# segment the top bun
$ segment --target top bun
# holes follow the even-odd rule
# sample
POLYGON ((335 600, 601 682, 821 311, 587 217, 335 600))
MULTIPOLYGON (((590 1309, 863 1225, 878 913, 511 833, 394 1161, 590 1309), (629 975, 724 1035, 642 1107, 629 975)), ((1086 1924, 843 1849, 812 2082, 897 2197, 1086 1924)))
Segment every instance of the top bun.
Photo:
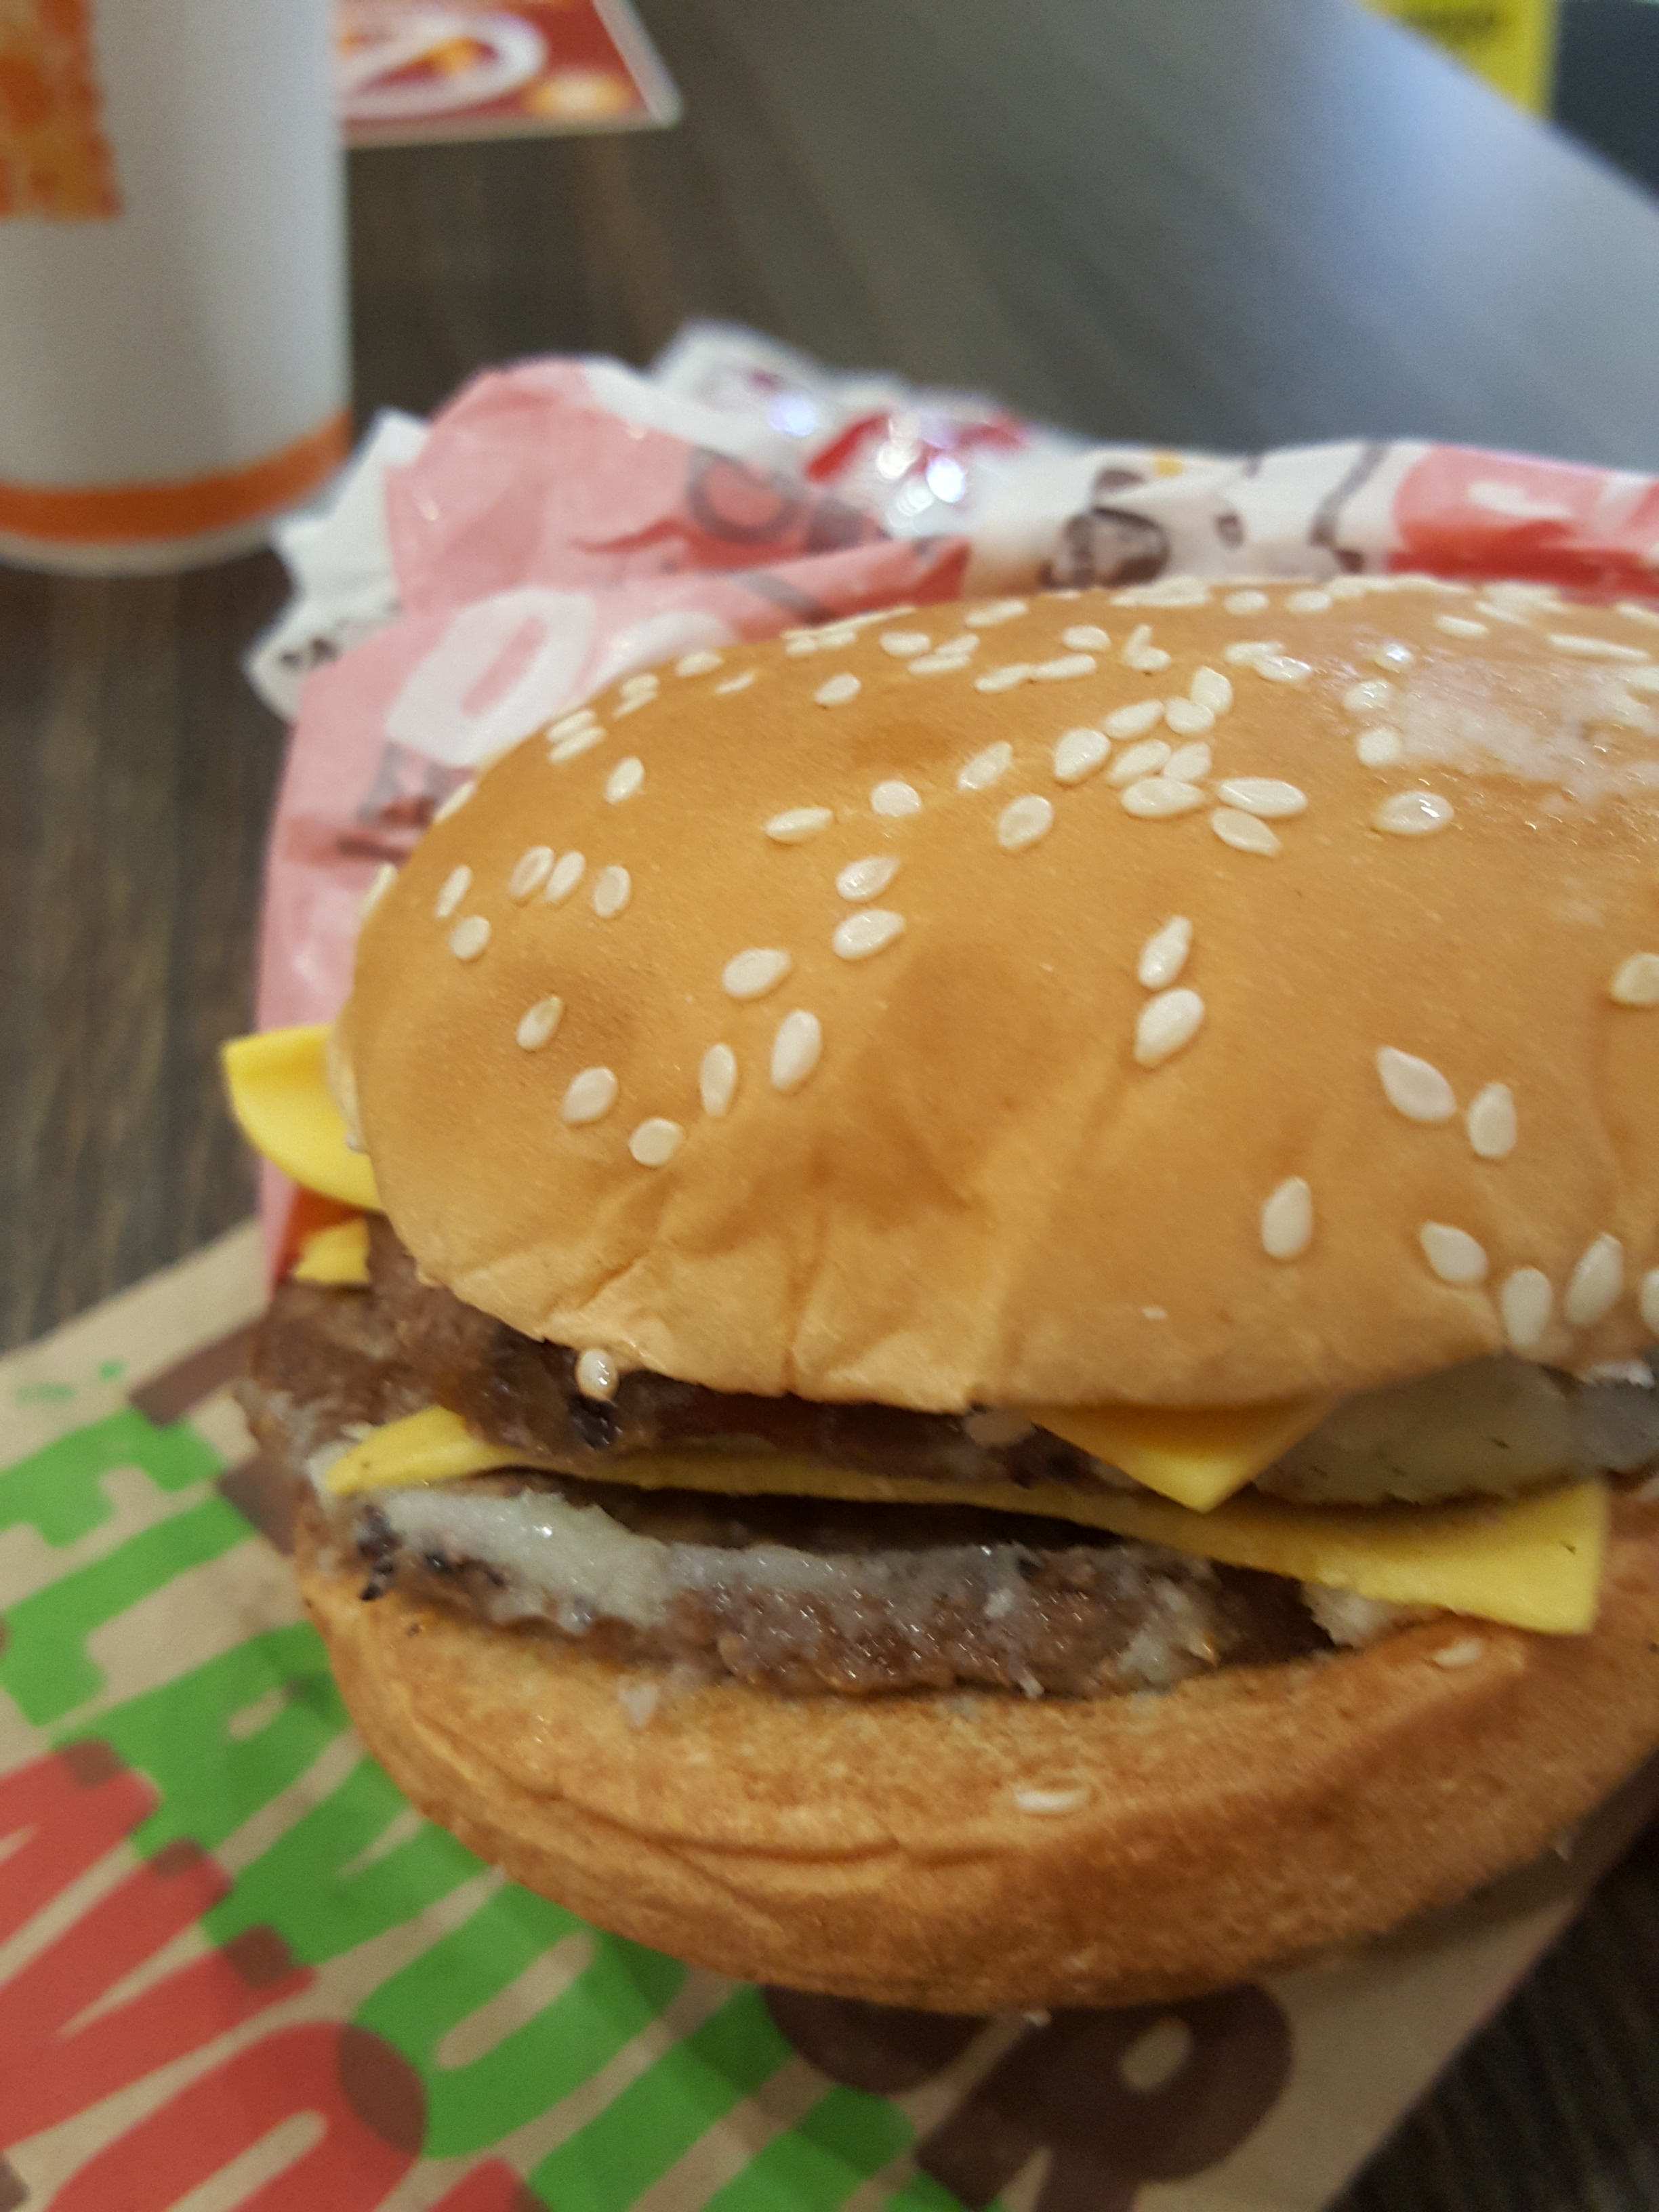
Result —
POLYGON ((1348 577, 1324 587, 1191 583, 890 611, 633 677, 501 760, 429 834, 365 926, 341 1042, 384 1206, 425 1275, 519 1329, 715 1389, 926 1407, 1112 1400, 1217 1405, 1357 1389, 1511 1346, 1577 1369, 1632 1355, 1659 1327, 1659 616, 1567 603, 1537 587, 1348 577))

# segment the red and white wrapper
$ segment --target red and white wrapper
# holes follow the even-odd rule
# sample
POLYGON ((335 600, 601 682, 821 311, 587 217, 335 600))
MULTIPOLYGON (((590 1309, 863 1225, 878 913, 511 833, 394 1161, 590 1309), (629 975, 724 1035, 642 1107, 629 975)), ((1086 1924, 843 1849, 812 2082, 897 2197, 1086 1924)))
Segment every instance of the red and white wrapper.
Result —
MULTIPOLYGON (((1026 588, 1143 585, 1178 572, 1243 578, 1414 569, 1474 579, 1523 578, 1651 606, 1659 600, 1659 478, 1474 448, 1360 440, 1229 458, 1084 444, 969 395, 915 392, 889 377, 842 377, 770 341, 724 326, 692 325, 647 376, 605 361, 546 359, 479 375, 429 423, 382 417, 329 513, 289 526, 282 541, 299 586, 294 604, 252 656, 249 673, 271 704, 298 715, 270 848, 258 1005, 262 1027, 331 1019, 348 992, 359 902, 380 861, 402 860, 445 797, 486 761, 623 675, 686 653, 890 605, 1026 588)), ((287 1213, 283 1186, 267 1179, 268 1227, 287 1213)))

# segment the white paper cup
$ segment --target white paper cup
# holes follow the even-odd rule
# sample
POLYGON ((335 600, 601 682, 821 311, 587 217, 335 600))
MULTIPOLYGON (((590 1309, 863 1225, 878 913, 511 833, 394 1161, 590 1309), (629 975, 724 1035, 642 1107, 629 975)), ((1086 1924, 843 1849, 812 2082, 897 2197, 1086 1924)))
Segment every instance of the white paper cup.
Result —
POLYGON ((161 571, 222 557, 261 541, 271 517, 309 496, 337 470, 349 447, 343 173, 333 105, 331 0, 27 0, 0 10, 0 64, 13 96, 0 105, 0 557, 35 567, 97 573, 161 571))

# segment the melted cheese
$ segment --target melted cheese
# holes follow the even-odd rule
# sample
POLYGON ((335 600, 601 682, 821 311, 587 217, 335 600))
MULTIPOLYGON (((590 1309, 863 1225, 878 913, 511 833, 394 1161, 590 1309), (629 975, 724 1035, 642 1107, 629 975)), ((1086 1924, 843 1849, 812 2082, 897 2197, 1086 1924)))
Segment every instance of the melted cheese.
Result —
POLYGON ((368 1224, 364 1215, 318 1229, 305 1237, 291 1276, 297 1280, 333 1286, 365 1286, 369 1283, 368 1257, 368 1224))
POLYGON ((341 1496, 368 1491, 441 1483, 508 1467, 525 1467, 525 1456, 477 1438, 455 1413, 435 1406, 372 1431, 331 1464, 325 1479, 329 1491, 341 1496))
POLYGON ((1020 1408, 1034 1423, 1126 1474, 1146 1487, 1197 1512, 1208 1512, 1232 1495, 1321 1423, 1334 1401, 1309 1398, 1221 1408, 1188 1408, 1107 1405, 1084 1407, 1027 1407, 1020 1408))
POLYGON ((371 1211, 381 1210, 373 1170, 367 1156, 350 1148, 343 1119, 328 1088, 324 1068, 328 1026, 320 1024, 264 1032, 230 1041, 221 1053, 233 1113, 249 1143, 300 1185, 349 1205, 371 1211))
MULTIPOLYGON (((1259 1497, 1239 1498, 1202 1514, 1153 1494, 1064 1484, 959 1483, 866 1474, 789 1455, 708 1454, 628 1455, 605 1464, 605 1480, 732 1495, 801 1496, 892 1504, 962 1504, 1056 1518, 1183 1552, 1397 1604, 1442 1608, 1548 1633, 1583 1633, 1594 1624, 1608 1518, 1608 1496, 1600 1482, 1583 1482, 1511 1503, 1340 1509, 1304 1507, 1259 1497)), ((336 1494, 447 1480, 528 1461, 476 1439, 456 1416, 436 1407, 374 1431, 335 1463, 325 1480, 336 1494)))

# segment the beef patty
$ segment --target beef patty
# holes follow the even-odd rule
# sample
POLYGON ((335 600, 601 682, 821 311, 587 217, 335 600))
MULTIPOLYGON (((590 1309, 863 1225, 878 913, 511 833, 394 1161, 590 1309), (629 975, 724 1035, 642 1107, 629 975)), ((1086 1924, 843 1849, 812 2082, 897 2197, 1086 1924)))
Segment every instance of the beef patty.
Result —
POLYGON ((645 1489, 605 1478, 631 1452, 739 1445, 785 1449, 876 1472, 1093 1482, 1081 1455, 1036 1431, 1006 1443, 976 1443, 968 1421, 874 1407, 726 1396, 647 1374, 628 1376, 611 1404, 586 1400, 575 1389, 573 1353, 525 1338, 421 1282, 387 1226, 375 1224, 368 1291, 283 1284, 256 1337, 242 1401, 266 1452, 302 1478, 362 1431, 436 1402, 538 1465, 459 1482, 324 1503, 337 1555, 361 1565, 366 1602, 398 1583, 443 1597, 506 1626, 570 1638, 618 1660, 684 1664, 780 1692, 862 1693, 967 1686, 1083 1695, 1162 1686, 1222 1664, 1266 1663, 1332 1648, 1291 1584, 1042 1517, 951 1504, 932 1507, 645 1489))

